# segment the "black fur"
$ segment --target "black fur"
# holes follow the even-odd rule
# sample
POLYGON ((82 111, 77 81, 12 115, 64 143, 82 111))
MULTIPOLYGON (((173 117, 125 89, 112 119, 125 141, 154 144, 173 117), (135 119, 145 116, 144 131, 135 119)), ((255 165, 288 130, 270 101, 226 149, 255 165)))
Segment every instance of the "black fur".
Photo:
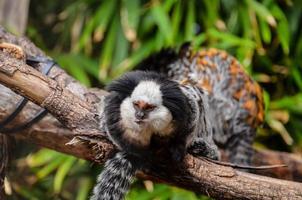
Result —
MULTIPOLYGON (((120 105, 124 99, 130 96, 136 86, 142 81, 150 80, 154 81, 160 85, 160 89, 163 95, 163 105, 167 107, 171 113, 173 117, 173 121, 178 122, 175 125, 176 133, 182 135, 175 135, 176 138, 181 137, 183 141, 177 143, 184 143, 182 144, 175 144, 184 150, 181 146, 185 145, 186 134, 188 134, 183 130, 187 130, 185 126, 186 126, 188 119, 188 108, 186 96, 182 92, 179 86, 179 84, 164 77, 164 76, 154 72, 134 71, 126 74, 111 83, 106 89, 111 93, 106 99, 106 105, 105 109, 106 123, 108 130, 109 135, 112 140, 119 148, 135 155, 145 156, 149 153, 149 149, 146 147, 139 147, 132 144, 122 137, 123 133, 123 129, 119 123, 120 119, 120 105)), ((171 138, 173 139, 173 135, 171 138)))
POLYGON ((167 66, 172 63, 179 59, 178 54, 174 49, 168 48, 167 49, 163 49, 159 52, 151 54, 151 55, 142 61, 136 66, 134 70, 153 71, 163 74, 167 74, 169 69, 168 68, 167 66))

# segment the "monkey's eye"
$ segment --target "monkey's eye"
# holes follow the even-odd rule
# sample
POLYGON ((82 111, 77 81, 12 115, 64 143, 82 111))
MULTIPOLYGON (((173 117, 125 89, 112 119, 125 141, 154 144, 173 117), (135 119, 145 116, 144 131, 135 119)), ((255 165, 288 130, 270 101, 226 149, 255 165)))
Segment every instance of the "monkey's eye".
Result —
POLYGON ((139 102, 135 101, 134 103, 133 101, 133 106, 137 108, 138 106, 139 108, 139 102))
POLYGON ((157 106, 153 105, 148 104, 145 108, 145 110, 151 112, 149 111, 153 111, 156 107, 157 106))

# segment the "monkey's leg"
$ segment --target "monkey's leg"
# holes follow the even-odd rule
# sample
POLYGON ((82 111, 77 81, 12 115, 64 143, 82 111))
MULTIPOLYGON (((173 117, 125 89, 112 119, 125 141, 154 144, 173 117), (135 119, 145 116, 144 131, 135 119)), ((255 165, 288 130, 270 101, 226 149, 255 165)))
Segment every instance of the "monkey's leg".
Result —
POLYGON ((197 156, 206 157, 215 160, 219 160, 220 158, 220 154, 217 146, 213 143, 208 142, 204 139, 200 137, 196 137, 188 147, 188 152, 193 155, 199 157, 197 156))

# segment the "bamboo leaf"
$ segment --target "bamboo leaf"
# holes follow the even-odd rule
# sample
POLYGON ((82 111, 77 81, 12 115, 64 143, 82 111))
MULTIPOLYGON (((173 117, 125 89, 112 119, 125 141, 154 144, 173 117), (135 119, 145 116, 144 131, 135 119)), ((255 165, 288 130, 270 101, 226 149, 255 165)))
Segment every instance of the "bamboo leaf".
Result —
POLYGON ((80 180, 80 184, 78 192, 76 198, 76 200, 84 200, 88 199, 88 198, 90 194, 90 190, 93 185, 92 180, 89 178, 83 178, 80 180))
POLYGON ((116 0, 111 0, 109 1, 103 1, 103 3, 97 8, 97 12, 91 17, 87 18, 88 21, 86 26, 85 27, 81 37, 80 37, 79 41, 75 47, 74 52, 77 52, 84 48, 87 43, 91 43, 92 41, 92 34, 94 31, 94 41, 100 41, 103 37, 104 32, 107 26, 112 14, 114 13, 113 11, 116 0))
POLYGON ((155 49, 155 44, 153 40, 144 43, 146 44, 142 47, 136 50, 130 57, 126 59, 115 68, 117 69, 113 71, 112 74, 112 78, 117 77, 124 73, 126 71, 128 71, 140 62, 155 49))
POLYGON ((116 8, 117 0, 112 0, 108 1, 102 1, 103 3, 99 9, 97 9, 97 13, 95 15, 94 19, 96 26, 95 30, 94 31, 94 42, 98 42, 102 40, 105 32, 110 21, 113 17, 112 17, 115 12, 114 11, 116 8))
POLYGON ((277 24, 275 19, 273 15, 270 12, 264 5, 260 3, 255 0, 248 0, 246 1, 251 8, 257 13, 257 15, 267 21, 272 27, 276 27, 277 24))
POLYGON ((122 2, 121 15, 121 22, 124 33, 127 39, 132 42, 136 40, 137 36, 137 27, 139 22, 140 16, 140 1, 138 0, 130 0, 132 1, 127 0, 123 0, 122 2))
POLYGON ((153 16, 155 21, 161 32, 164 36, 168 46, 172 44, 172 26, 169 19, 168 15, 165 12, 161 4, 157 3, 151 9, 152 16, 153 16))
POLYGON ((272 14, 277 18, 279 22, 278 23, 277 29, 278 37, 279 39, 284 53, 288 55, 289 53, 289 49, 290 35, 288 22, 286 17, 280 8, 276 5, 274 5, 271 10, 272 10, 272 14))
POLYGON ((219 39, 226 45, 229 47, 236 46, 242 46, 246 48, 255 48, 255 43, 251 40, 247 39, 243 39, 232 34, 227 33, 223 32, 220 32, 215 29, 209 29, 207 33, 209 36, 214 38, 219 39))
POLYGON ((280 21, 277 27, 278 36, 280 40, 281 45, 284 53, 288 55, 289 53, 289 39, 290 41, 289 37, 290 37, 288 24, 286 20, 281 20, 283 21, 280 21))
POLYGON ((189 2, 188 0, 188 7, 187 12, 188 12, 186 17, 185 30, 185 41, 191 41, 193 38, 195 34, 195 8, 194 4, 195 2, 194 0, 190 0, 189 2))
POLYGON ((49 162, 55 158, 55 157, 59 155, 57 152, 49 150, 50 149, 42 149, 40 150, 34 154, 29 156, 27 159, 27 163, 32 167, 36 167, 41 166, 49 162))
POLYGON ((271 41, 271 31, 267 23, 265 23, 261 18, 259 21, 260 28, 260 32, 263 40, 266 44, 269 44, 271 41))
POLYGON ((110 27, 108 34, 104 43, 103 49, 101 53, 100 63, 99 68, 100 68, 100 72, 99 74, 100 80, 104 81, 107 79, 109 70, 111 65, 114 49, 116 42, 116 38, 118 26, 118 20, 117 15, 116 15, 110 27))
POLYGON ((177 37, 180 33, 180 25, 182 14, 181 3, 182 5, 181 1, 177 1, 177 2, 173 10, 172 16, 171 18, 172 30, 172 34, 173 42, 175 42, 177 38, 177 37))
POLYGON ((37 172, 37 178, 40 179, 44 178, 54 171, 55 170, 62 164, 60 163, 63 163, 66 157, 67 156, 60 155, 53 160, 49 164, 45 166, 37 172))
POLYGON ((125 36, 119 23, 118 27, 117 36, 116 41, 117 39, 116 46, 114 52, 114 54, 112 62, 112 70, 114 70, 118 65, 119 64, 128 56, 129 46, 129 42, 127 41, 125 36))
POLYGON ((76 56, 74 56, 70 54, 71 55, 61 55, 57 57, 57 60, 60 65, 60 66, 64 66, 64 69, 74 77, 82 83, 88 86, 92 85, 91 84, 90 80, 87 74, 81 65, 82 64, 80 63, 84 61, 78 62, 75 60, 76 56))
POLYGON ((58 193, 60 192, 62 188, 63 182, 66 176, 75 162, 76 162, 77 158, 76 158, 72 156, 68 156, 66 160, 63 163, 58 169, 56 175, 55 173, 54 184, 54 190, 57 194, 58 193))

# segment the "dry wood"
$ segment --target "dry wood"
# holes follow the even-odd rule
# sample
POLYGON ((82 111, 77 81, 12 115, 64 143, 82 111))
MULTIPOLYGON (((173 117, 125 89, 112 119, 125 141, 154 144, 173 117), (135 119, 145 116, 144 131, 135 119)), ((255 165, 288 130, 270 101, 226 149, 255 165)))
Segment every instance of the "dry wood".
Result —
MULTIPOLYGON (((25 96, 34 102, 48 109, 55 118, 48 114, 42 121, 29 128, 13 136, 18 139, 23 139, 45 147, 96 162, 103 163, 115 150, 114 146, 110 143, 98 128, 98 113, 101 108, 102 99, 106 93, 101 90, 85 88, 75 81, 62 70, 58 68, 51 69, 50 77, 45 76, 28 66, 21 60, 17 60, 6 53, 0 52, 0 83, 25 96)), ((302 199, 302 183, 275 179, 237 171, 229 167, 225 167, 192 157, 188 154, 182 163, 172 165, 168 156, 162 154, 152 167, 139 174, 140 177, 163 182, 181 187, 219 199, 302 199)), ((266 151, 256 152, 254 164, 278 164, 283 163, 291 166, 284 171, 265 170, 272 176, 294 180, 301 180, 302 174, 302 160, 293 158, 289 154, 266 151)), ((19 98, 15 93, 0 85, 0 120, 10 113, 19 98)), ((0 37, 1 41, 11 42, 20 45, 29 55, 44 55, 41 51, 26 39, 14 37, 0 28, 0 37)), ((31 102, 22 113, 14 121, 12 125, 21 123, 32 117, 40 108, 31 102)))

